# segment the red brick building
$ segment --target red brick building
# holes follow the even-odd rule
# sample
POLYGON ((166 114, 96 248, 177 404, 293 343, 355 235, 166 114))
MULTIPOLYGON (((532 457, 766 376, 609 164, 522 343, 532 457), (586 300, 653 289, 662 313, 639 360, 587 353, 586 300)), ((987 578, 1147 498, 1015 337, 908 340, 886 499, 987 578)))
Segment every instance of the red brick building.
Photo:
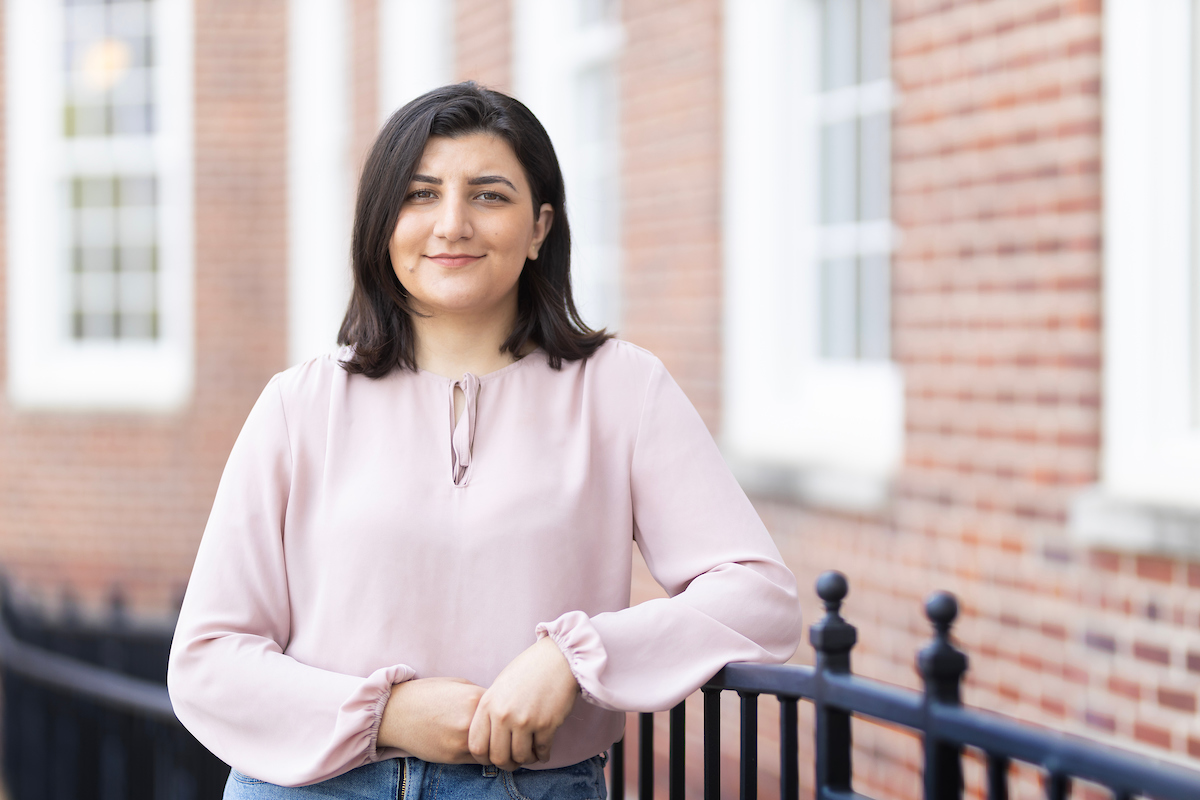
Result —
MULTIPOLYGON (((328 0, 240 3, 217 0, 154 0, 152 15, 88 19, 33 0, 8 0, 4 14, 6 198, 0 226, 0 316, 0 562, 23 590, 53 599, 67 584, 92 604, 120 584, 141 614, 166 613, 184 584, 225 456, 249 407, 269 375, 331 344, 344 292, 349 200, 358 164, 378 125, 399 103, 438 83, 468 78, 518 95, 543 119, 561 151, 577 243, 576 281, 585 315, 659 354, 702 413, 799 577, 808 620, 818 615, 811 586, 819 571, 836 567, 851 579, 845 615, 861 629, 855 671, 913 687, 913 654, 929 636, 920 601, 934 587, 955 591, 964 609, 955 632, 972 659, 965 702, 1179 761, 1200 758, 1200 294, 1192 230, 1196 229, 1195 14, 1184 0, 758 0, 328 0), (155 246, 153 300, 139 296, 129 264, 155 246), (138 233, 135 188, 152 184, 153 231, 138 233), (138 61, 137 36, 155 40, 159 60, 138 61), (45 229, 29 196, 66 224, 45 229), (70 369, 90 356, 117 366, 90 372, 70 369), (139 96, 122 81, 154 73, 139 96), (161 124, 135 123, 140 102, 161 124)), ((859 791, 916 796, 915 739, 857 727, 859 791)))

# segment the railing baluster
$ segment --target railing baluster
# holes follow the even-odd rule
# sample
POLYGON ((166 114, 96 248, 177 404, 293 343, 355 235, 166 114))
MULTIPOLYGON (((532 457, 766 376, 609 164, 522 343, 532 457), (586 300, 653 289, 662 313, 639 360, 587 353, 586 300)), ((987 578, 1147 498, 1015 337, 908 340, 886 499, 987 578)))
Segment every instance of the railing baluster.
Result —
POLYGON ((799 792, 798 736, 797 699, 789 697, 780 697, 780 800, 798 800, 799 792))
POLYGON ((704 688, 703 692, 704 740, 704 800, 720 800, 720 768, 721 690, 704 688))
POLYGON ((856 641, 856 629, 842 619, 839 612, 841 604, 848 591, 848 584, 843 574, 831 571, 822 574, 817 581, 816 589, 824 604, 827 614, 810 628, 810 640, 816 652, 816 678, 814 702, 815 780, 814 794, 819 798, 828 790, 847 793, 852 791, 851 715, 846 711, 827 705, 825 700, 824 677, 830 674, 850 674, 850 653, 856 641))
POLYGON ((741 800, 751 800, 757 797, 757 709, 758 693, 738 691, 741 701, 740 754, 741 758, 739 779, 741 800))
POLYGON ((685 768, 686 699, 678 704, 670 710, 669 721, 669 800, 684 800, 685 768))
POLYGON ((611 774, 609 793, 612 800, 625 800, 625 757, 624 738, 615 742, 611 749, 611 758, 610 762, 611 774))
POLYGON ((1070 777, 1060 772, 1051 772, 1046 775, 1045 788, 1047 800, 1065 800, 1068 796, 1070 788, 1070 777))
POLYGON ((1010 760, 1003 756, 987 753, 987 770, 988 800, 1008 800, 1008 777, 1010 760))
POLYGON ((653 798, 654 794, 654 715, 650 713, 640 713, 639 718, 639 800, 653 798))

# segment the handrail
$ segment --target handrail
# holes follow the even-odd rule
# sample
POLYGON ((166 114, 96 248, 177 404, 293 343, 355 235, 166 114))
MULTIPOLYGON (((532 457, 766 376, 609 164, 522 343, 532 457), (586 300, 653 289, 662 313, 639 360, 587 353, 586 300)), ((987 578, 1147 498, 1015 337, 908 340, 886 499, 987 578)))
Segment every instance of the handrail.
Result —
POLYGON ((25 679, 45 685, 69 694, 79 695, 109 707, 160 720, 178 723, 166 686, 154 682, 122 674, 113 670, 64 655, 18 640, 10 630, 4 617, 0 613, 0 665, 25 679))

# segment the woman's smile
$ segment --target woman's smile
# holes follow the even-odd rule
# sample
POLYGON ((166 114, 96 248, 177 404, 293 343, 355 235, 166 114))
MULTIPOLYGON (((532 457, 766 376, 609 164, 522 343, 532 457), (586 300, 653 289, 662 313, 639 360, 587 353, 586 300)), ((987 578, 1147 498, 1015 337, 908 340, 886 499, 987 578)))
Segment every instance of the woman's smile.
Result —
POLYGON ((443 267, 454 268, 470 265, 484 257, 481 255, 468 255, 458 254, 441 253, 425 257, 443 267))

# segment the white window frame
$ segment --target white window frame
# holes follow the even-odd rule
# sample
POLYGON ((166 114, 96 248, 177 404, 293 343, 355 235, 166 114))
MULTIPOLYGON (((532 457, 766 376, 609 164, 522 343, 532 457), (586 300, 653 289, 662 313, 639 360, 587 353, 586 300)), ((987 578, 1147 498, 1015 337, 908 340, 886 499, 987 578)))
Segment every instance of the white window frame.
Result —
POLYGON ((1070 528, 1076 539, 1087 545, 1132 550, 1150 550, 1195 556, 1200 554, 1200 426, 1195 416, 1197 384, 1196 340, 1197 306, 1195 276, 1198 239, 1194 225, 1200 210, 1196 195, 1200 131, 1196 118, 1198 22, 1192 0, 1106 0, 1104 11, 1104 316, 1103 433, 1100 483, 1078 494, 1071 507, 1070 528))
MULTIPOLYGON (((8 296, 7 301, 8 358, 7 397, 18 409, 171 411, 188 403, 193 386, 193 230, 192 148, 193 34, 191 0, 156 0, 156 108, 158 129, 152 140, 158 188, 159 281, 159 337, 154 340, 77 340, 69 331, 69 290, 59 192, 67 161, 62 132, 62 4, 45 0, 6 0, 5 34, 7 89, 6 127, 8 296)), ((122 158, 119 141, 98 145, 110 149, 114 164, 122 158)))
MULTIPOLYGON (((578 98, 576 82, 583 71, 599 66, 616 67, 625 39, 620 22, 606 22, 582 28, 576 24, 579 3, 568 0, 516 0, 514 11, 514 94, 538 117, 553 142, 566 185, 568 211, 575 215, 583 204, 571 200, 589 189, 584 184, 584 160, 590 156, 577 134, 578 98)), ((612 247, 591 246, 573 231, 572 275, 573 293, 579 312, 590 326, 616 329, 620 323, 620 230, 612 247)), ((619 152, 611 155, 619 162, 619 152)))
MULTIPOLYGON (((787 493, 813 504, 858 511, 880 510, 888 501, 891 481, 902 460, 904 415, 902 375, 897 365, 889 361, 834 361, 819 357, 818 258, 836 244, 818 221, 819 172, 817 168, 818 102, 794 102, 792 98, 815 95, 818 84, 819 7, 811 0, 724 1, 724 136, 723 245, 725 304, 722 448, 746 487, 787 493), (797 63, 797 53, 810 54, 809 62, 797 63)), ((873 235, 895 241, 895 232, 890 229, 873 235)))
POLYGON ((1191 0, 1108 0, 1105 5, 1104 282, 1104 406, 1103 485, 1109 494, 1132 501, 1200 509, 1200 429, 1194 418, 1194 299, 1192 281, 1196 203, 1192 187, 1197 131, 1192 116, 1196 63, 1192 55, 1195 19, 1191 0))

